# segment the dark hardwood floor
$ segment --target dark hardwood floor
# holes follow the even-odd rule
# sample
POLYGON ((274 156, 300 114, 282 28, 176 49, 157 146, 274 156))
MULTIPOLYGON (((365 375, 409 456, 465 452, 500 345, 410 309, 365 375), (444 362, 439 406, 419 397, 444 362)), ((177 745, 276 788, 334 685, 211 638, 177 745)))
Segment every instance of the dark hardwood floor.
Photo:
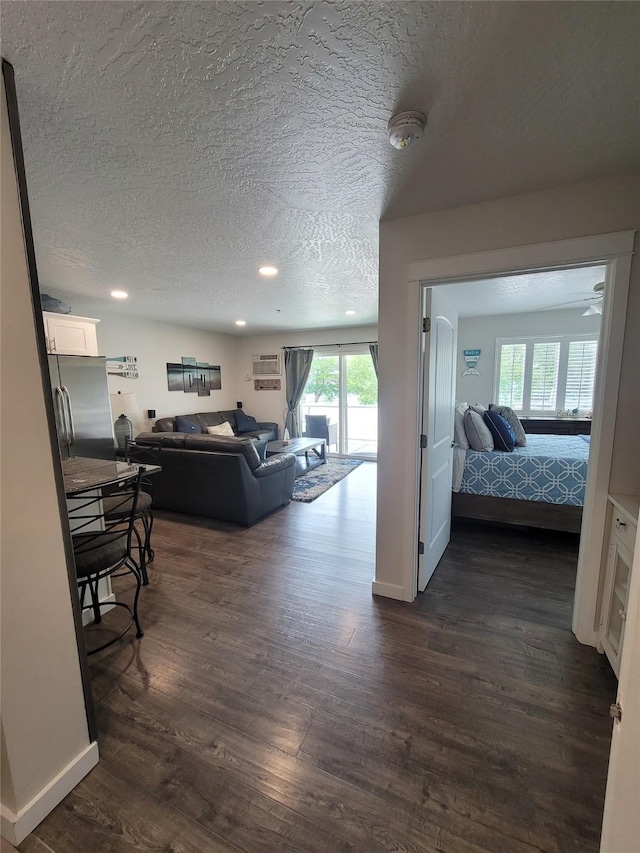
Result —
POLYGON ((576 641, 570 630, 576 547, 573 537, 459 526, 427 592, 412 605, 371 597, 375 540, 375 465, 366 463, 312 504, 294 504, 248 530, 176 515, 158 514, 154 531, 155 560, 140 604, 145 638, 124 640, 91 660, 101 736, 101 762, 19 848, 24 853, 271 851, 408 851, 519 853, 598 850, 611 727, 606 711, 615 694, 615 680, 604 658, 576 641))

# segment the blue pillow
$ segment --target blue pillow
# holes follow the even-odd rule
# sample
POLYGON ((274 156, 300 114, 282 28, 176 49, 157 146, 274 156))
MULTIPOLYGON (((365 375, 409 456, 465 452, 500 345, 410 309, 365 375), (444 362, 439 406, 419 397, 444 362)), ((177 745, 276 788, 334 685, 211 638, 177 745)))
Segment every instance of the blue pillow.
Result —
POLYGON ((255 418, 246 414, 241 410, 236 410, 236 430, 238 434, 259 430, 259 425, 255 418))
POLYGON ((196 434, 201 434, 202 430, 200 426, 187 418, 182 416, 175 416, 175 430, 178 432, 196 434))
POLYGON ((507 420, 502 416, 492 410, 488 410, 484 412, 484 419, 493 436, 495 450, 506 452, 513 452, 516 442, 516 438, 513 430, 507 420))

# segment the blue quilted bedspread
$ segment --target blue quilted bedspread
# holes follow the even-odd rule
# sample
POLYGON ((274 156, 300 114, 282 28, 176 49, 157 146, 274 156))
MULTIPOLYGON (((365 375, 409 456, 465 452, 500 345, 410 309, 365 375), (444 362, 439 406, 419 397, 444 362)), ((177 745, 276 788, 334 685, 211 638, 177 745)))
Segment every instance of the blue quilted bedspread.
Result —
POLYGON ((516 447, 513 453, 498 452, 482 452, 467 450, 460 492, 464 493, 579 506, 583 505, 589 448, 588 436, 527 435, 527 447, 516 447))

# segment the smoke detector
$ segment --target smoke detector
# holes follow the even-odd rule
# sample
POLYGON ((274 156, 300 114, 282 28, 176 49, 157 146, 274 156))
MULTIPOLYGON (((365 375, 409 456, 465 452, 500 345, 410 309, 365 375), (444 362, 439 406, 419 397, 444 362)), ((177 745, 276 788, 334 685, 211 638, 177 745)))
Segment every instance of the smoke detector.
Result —
POLYGON ((392 116, 388 123, 389 140, 391 145, 398 149, 404 149, 421 137, 426 127, 427 119, 421 112, 415 111, 405 111, 392 116))

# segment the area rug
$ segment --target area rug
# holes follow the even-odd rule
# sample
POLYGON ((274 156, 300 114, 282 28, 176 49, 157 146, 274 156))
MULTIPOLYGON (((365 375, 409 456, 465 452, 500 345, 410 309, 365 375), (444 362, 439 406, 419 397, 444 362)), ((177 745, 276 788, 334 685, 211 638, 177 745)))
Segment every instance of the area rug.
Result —
POLYGON ((292 500, 309 503, 313 501, 362 464, 362 460, 338 459, 329 459, 326 463, 315 468, 297 478, 295 482, 292 500))

